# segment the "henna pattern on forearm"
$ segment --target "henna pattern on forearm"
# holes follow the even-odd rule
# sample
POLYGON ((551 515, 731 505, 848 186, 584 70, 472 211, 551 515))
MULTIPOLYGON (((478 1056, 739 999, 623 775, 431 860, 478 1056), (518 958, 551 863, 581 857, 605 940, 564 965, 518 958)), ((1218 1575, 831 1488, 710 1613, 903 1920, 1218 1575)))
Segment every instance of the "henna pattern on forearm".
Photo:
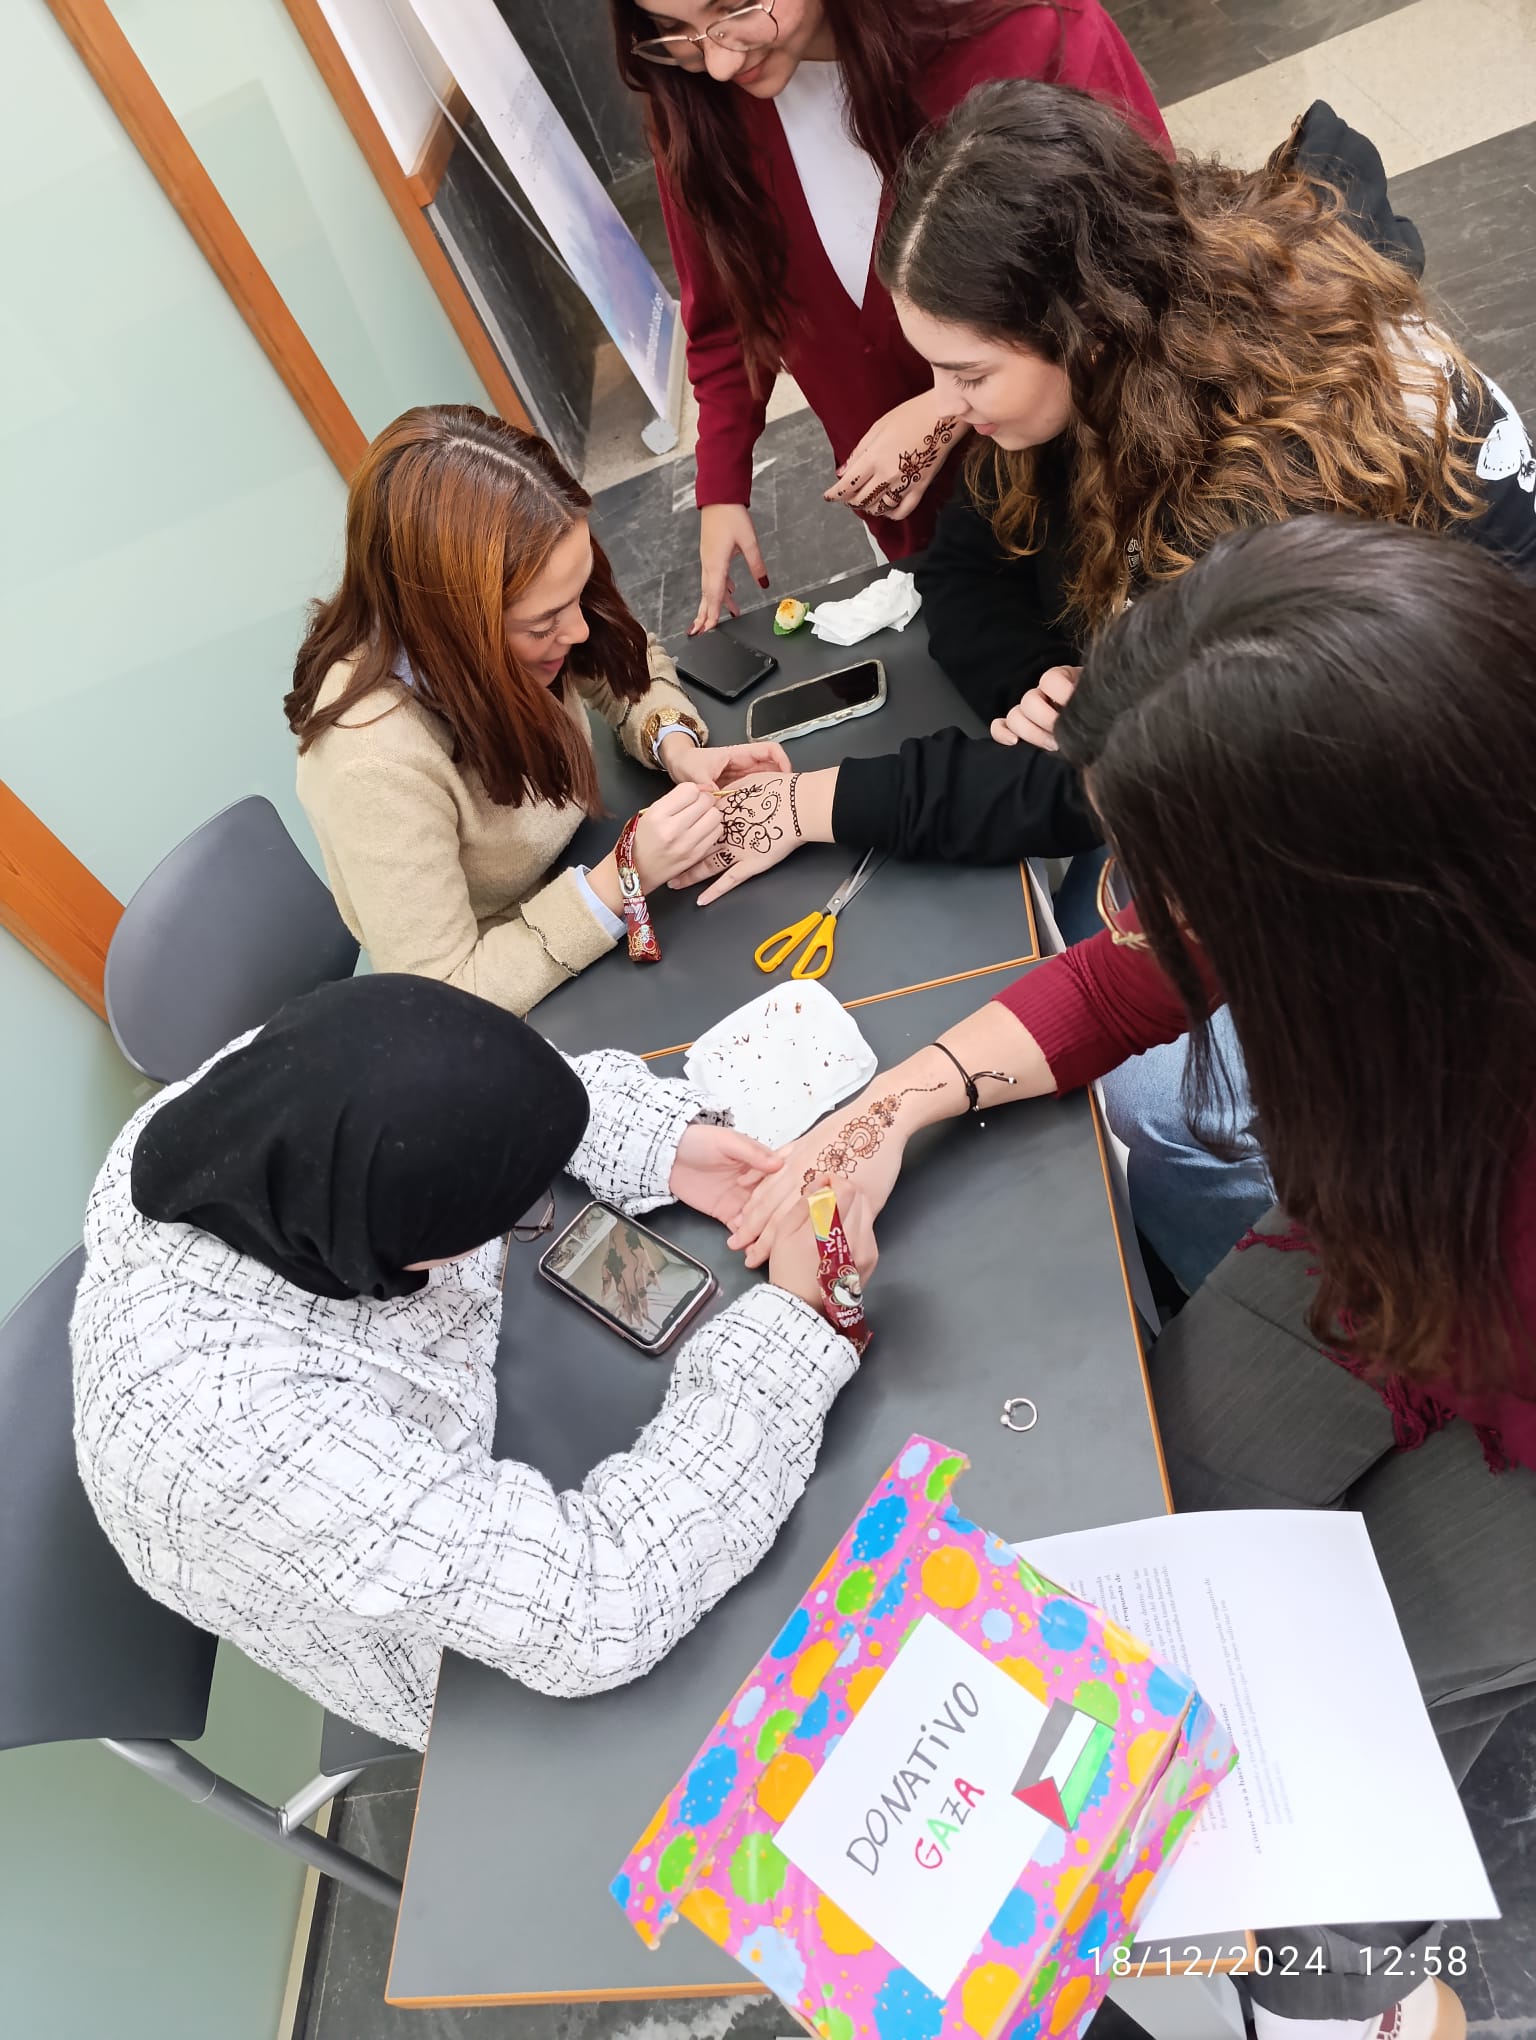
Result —
POLYGON ((958 417, 941 418, 918 448, 904 451, 898 456, 898 476, 868 508, 872 515, 890 515, 915 483, 937 461, 953 440, 960 425, 958 417))
POLYGON ((820 1175, 851 1177, 859 1162, 873 1157, 883 1144, 885 1136, 895 1124, 901 1101, 910 1094, 935 1092, 944 1088, 943 1083, 927 1086, 912 1086, 870 1102, 861 1113, 842 1124, 837 1133, 817 1155, 813 1164, 804 1174, 802 1188, 807 1188, 820 1175))

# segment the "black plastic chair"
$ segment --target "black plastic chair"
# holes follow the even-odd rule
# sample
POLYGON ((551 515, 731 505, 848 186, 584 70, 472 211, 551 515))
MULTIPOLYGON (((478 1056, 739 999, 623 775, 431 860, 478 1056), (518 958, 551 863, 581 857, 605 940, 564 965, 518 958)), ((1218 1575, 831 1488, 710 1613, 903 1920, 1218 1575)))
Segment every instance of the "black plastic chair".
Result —
POLYGON ((289 998, 353 974, 360 951, 326 887, 295 844, 269 800, 250 795, 205 822, 166 856, 135 891, 112 938, 105 964, 105 1000, 109 1022, 122 1054, 142 1073, 167 1083, 187 1076, 227 1041, 264 1023, 289 998))
MULTIPOLYGON (((110 1025, 121 1052, 138 1071, 166 1083, 186 1077, 235 1036, 265 1023, 288 999, 353 974, 360 951, 327 889, 293 841, 270 800, 252 795, 219 812, 171 850, 135 891, 113 935, 105 965, 105 999, 110 1025)), ((338 1774, 402 1752, 393 1744, 328 1714, 322 1732, 322 1773, 338 1774)))
POLYGON ((74 1451, 69 1323, 84 1256, 79 1247, 55 1265, 0 1323, 0 1750, 91 1738, 184 1797, 289 1852, 393 1910, 399 1902, 399 1882, 303 1824, 358 1773, 367 1744, 373 1755, 393 1753, 393 1746, 338 1722, 320 1774, 280 1807, 267 1804, 208 1768, 179 1745, 204 1733, 217 1640, 147 1596, 131 1578, 99 1526, 79 1480, 74 1451))

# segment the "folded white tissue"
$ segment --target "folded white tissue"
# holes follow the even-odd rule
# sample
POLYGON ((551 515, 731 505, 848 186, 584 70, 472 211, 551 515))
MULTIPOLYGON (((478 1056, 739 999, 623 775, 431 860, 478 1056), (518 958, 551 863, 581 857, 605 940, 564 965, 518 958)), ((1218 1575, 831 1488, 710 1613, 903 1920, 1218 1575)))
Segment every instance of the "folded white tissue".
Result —
POLYGON ((790 981, 774 988, 725 1017, 694 1043, 685 1060, 685 1074, 708 1110, 730 1114, 734 1126, 775 1148, 796 1137, 873 1077, 879 1061, 840 1002, 817 980, 790 981))
POLYGON ((812 634, 823 641, 849 647, 885 628, 904 629, 922 606, 913 575, 894 569, 881 580, 872 583, 857 594, 846 599, 818 603, 812 614, 812 634))

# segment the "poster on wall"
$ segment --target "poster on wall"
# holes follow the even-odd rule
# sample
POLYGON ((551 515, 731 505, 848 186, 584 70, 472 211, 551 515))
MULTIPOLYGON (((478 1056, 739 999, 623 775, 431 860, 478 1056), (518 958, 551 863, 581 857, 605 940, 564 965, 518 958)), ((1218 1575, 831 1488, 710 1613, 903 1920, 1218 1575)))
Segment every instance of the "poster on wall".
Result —
POLYGON ((484 125, 530 205, 660 417, 675 422, 681 370, 680 311, 619 214, 491 0, 411 0, 416 15, 484 125))

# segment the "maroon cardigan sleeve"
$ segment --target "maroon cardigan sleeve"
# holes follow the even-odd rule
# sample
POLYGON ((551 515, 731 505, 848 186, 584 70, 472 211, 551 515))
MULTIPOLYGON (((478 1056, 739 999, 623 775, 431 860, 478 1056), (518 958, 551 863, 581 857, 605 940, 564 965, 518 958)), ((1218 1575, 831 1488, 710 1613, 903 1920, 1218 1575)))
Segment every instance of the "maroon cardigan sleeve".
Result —
MULTIPOLYGON (((1059 1094, 1088 1084, 1133 1055, 1180 1038, 1192 1024, 1184 1002, 1149 951, 1116 940, 1106 930, 1039 965, 998 995, 998 999, 1030 1033, 1047 1061, 1059 1094)), ((1219 993, 1202 964, 1211 1006, 1221 1003, 1219 993)))
POLYGON ((982 82, 1013 77, 1033 77, 1077 88, 1121 109, 1159 149, 1171 157, 1173 148, 1151 88, 1117 25, 1097 0, 1076 0, 1076 4, 1057 8, 1045 4, 1021 6, 991 28, 955 44, 936 69, 938 75, 924 97, 934 117, 941 117, 982 82))
POLYGON ((715 503, 750 503, 753 451, 766 421, 767 393, 754 395, 736 326, 702 243, 688 216, 673 201, 664 179, 658 175, 662 213, 679 278, 682 318, 687 340, 687 371, 699 405, 696 499, 701 507, 715 503))

